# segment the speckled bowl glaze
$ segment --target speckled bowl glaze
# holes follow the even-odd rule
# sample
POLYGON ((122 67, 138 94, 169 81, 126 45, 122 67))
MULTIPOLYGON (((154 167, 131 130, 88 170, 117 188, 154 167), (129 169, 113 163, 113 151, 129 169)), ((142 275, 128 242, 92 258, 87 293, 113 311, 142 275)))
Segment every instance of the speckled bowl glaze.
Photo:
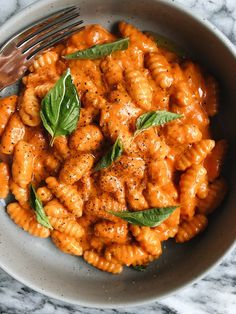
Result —
POLYGON ((197 18, 181 8, 172 1, 138 0, 66 0, 43 0, 35 3, 8 20, 1 28, 0 39, 1 44, 11 35, 32 22, 45 16, 52 12, 68 5, 78 5, 81 9, 81 16, 86 24, 93 23, 99 23, 108 28, 115 27, 117 21, 125 20, 136 25, 141 29, 155 31, 173 39, 178 42, 191 53, 192 57, 205 66, 219 79, 222 88, 220 113, 215 122, 216 135, 229 139, 230 149, 225 174, 228 179, 230 190, 227 198, 219 210, 211 217, 208 229, 200 236, 188 243, 181 245, 168 241, 164 246, 164 251, 162 257, 148 267, 147 271, 142 273, 127 269, 121 274, 117 276, 101 272, 88 265, 80 258, 63 254, 53 246, 50 240, 35 239, 20 229, 10 220, 5 212, 3 202, 0 212, 0 267, 17 279, 33 289, 52 297, 72 303, 92 307, 100 307, 104 308, 142 304, 162 298, 191 283, 201 276, 221 259, 232 246, 236 237, 236 213, 235 209, 236 199, 236 169, 235 165, 236 153, 236 125, 235 121, 236 113, 236 90, 235 86, 236 74, 236 54, 235 49, 230 43, 227 38, 206 21, 197 18))

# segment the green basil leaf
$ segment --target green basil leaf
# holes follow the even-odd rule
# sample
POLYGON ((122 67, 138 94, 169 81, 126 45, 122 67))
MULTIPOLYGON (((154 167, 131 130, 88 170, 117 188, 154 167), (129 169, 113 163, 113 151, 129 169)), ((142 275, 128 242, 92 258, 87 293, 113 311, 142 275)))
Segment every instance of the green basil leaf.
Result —
POLYGON ((120 157, 123 151, 123 148, 121 140, 118 137, 116 141, 110 150, 104 155, 96 165, 94 169, 94 171, 98 171, 104 168, 108 168, 118 157, 120 157))
POLYGON ((41 109, 40 114, 43 124, 45 128, 49 133, 52 137, 51 146, 56 136, 63 135, 69 135, 76 128, 79 117, 80 111, 80 102, 78 94, 76 89, 72 81, 72 79, 69 68, 66 71, 57 82, 53 88, 49 91, 42 101, 41 109))
POLYGON ((117 212, 111 211, 107 211, 111 214, 122 219, 127 221, 132 224, 142 226, 154 227, 159 225, 171 215, 179 206, 169 206, 171 207, 155 208, 134 212, 128 211, 117 212))
POLYGON ((141 265, 137 265, 135 266, 131 266, 132 269, 140 272, 144 272, 146 270, 147 266, 141 265))
POLYGON ((136 122, 136 130, 134 134, 135 135, 136 135, 145 130, 151 127, 162 125, 173 120, 184 117, 180 114, 178 114, 166 111, 152 111, 144 114, 139 117, 136 122))
POLYGON ((174 53, 181 58, 186 58, 188 54, 185 50, 176 43, 169 39, 159 34, 154 32, 149 31, 144 33, 151 36, 155 41, 158 47, 164 48, 174 53))
POLYGON ((30 203, 31 207, 35 210, 37 222, 46 228, 53 229, 49 221, 49 220, 44 211, 43 206, 41 201, 37 195, 35 189, 31 183, 30 186, 30 203))
POLYGON ((120 50, 125 50, 128 48, 129 44, 129 38, 123 38, 116 41, 108 43, 103 44, 99 44, 87 49, 81 50, 71 54, 64 56, 64 58, 69 59, 96 59, 101 58, 104 56, 110 55, 112 52, 120 50))

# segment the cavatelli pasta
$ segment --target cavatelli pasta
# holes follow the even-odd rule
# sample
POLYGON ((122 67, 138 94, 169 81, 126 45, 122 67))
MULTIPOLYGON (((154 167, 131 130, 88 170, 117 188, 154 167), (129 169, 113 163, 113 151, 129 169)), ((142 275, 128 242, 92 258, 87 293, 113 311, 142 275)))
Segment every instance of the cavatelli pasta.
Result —
POLYGON ((145 110, 149 110, 151 108, 152 96, 152 90, 148 82, 148 81, 143 74, 139 70, 131 69, 127 69, 125 72, 125 78, 127 83, 127 87, 130 95, 134 101, 141 108, 145 110))
POLYGON ((74 238, 67 235, 56 230, 53 230, 51 234, 51 238, 54 244, 64 253, 73 255, 80 256, 83 254, 83 250, 80 244, 80 242, 75 239, 74 238))
POLYGON ((208 188, 208 192, 207 196, 203 199, 198 199, 197 204, 198 211, 199 213, 207 215, 213 212, 222 202, 224 198, 227 191, 227 185, 224 179, 221 178, 214 181, 210 184, 208 188))
POLYGON ((206 169, 201 165, 193 165, 192 167, 188 169, 185 173, 181 175, 179 186, 180 186, 180 195, 181 213, 181 217, 185 218, 186 219, 191 219, 195 213, 196 203, 197 202, 196 195, 203 181, 204 183, 206 179, 206 169))
POLYGON ((9 187, 10 171, 9 167, 7 163, 3 162, 0 161, 0 195, 0 199, 2 199, 6 198, 9 192, 9 187))
POLYGON ((36 86, 34 90, 35 95, 40 98, 41 98, 41 99, 45 97, 47 93, 51 90, 54 85, 53 83, 44 83, 44 84, 36 86))
POLYGON ((158 53, 150 53, 146 58, 146 64, 151 73, 151 74, 157 85, 164 89, 169 88, 172 84, 173 80, 173 76, 171 72, 171 68, 168 62, 164 56, 162 54, 158 53))
POLYGON ((109 272, 115 274, 121 273, 122 269, 122 266, 118 263, 111 262, 107 260, 103 257, 99 256, 98 254, 93 251, 85 251, 84 255, 83 256, 86 262, 87 262, 93 266, 103 271, 109 272))
POLYGON ((28 201, 29 199, 29 189, 27 188, 23 188, 18 185, 11 179, 9 183, 9 187, 11 192, 22 207, 27 208, 29 207, 28 201))
POLYGON ((144 265, 148 263, 154 259, 154 257, 153 256, 149 254, 139 246, 136 244, 112 244, 106 248, 105 255, 106 259, 109 261, 120 263, 120 264, 128 266, 144 265))
POLYGON ((4 131, 2 135, 0 147, 0 151, 5 154, 9 155, 13 153, 14 148, 18 141, 19 141, 24 138, 25 132, 25 127, 17 113, 14 113, 9 120, 4 131))
POLYGON ((83 202, 79 193, 75 187, 73 186, 63 184, 58 182, 56 178, 52 177, 47 177, 46 182, 48 187, 57 198, 65 205, 67 209, 71 212, 77 217, 78 217, 82 216, 82 212, 83 202))
POLYGON ((43 226, 36 221, 35 215, 33 211, 22 207, 17 203, 12 203, 7 206, 7 211, 12 220, 20 227, 32 235, 38 237, 44 238, 49 237, 50 233, 49 229, 43 226))
POLYGON ((198 142, 202 139, 202 134, 198 127, 196 125, 192 124, 188 124, 172 122, 164 126, 163 134, 164 134, 166 142, 170 145, 175 145, 192 144, 198 142))
POLYGON ((147 52, 153 52, 158 51, 158 49, 154 41, 147 36, 132 25, 123 21, 119 23, 119 29, 121 33, 124 37, 129 37, 131 42, 131 44, 136 46, 141 50, 146 53, 147 52))
POLYGON ((68 145, 68 141, 66 137, 67 136, 59 136, 54 139, 54 144, 53 146, 55 150, 55 154, 57 159, 62 160, 66 159, 69 156, 70 152, 68 145))
POLYGON ((202 140, 198 142, 193 144, 191 147, 184 152, 176 159, 175 166, 177 170, 184 170, 188 168, 192 165, 201 163, 211 151, 214 147, 215 146, 215 142, 214 140, 206 139, 207 140, 202 140))
POLYGON ((37 58, 35 59, 33 63, 30 67, 30 70, 31 72, 36 71, 40 68, 47 66, 50 66, 55 63, 58 59, 58 54, 56 52, 52 51, 47 51, 42 54, 37 58))
POLYGON ((37 188, 37 195, 43 204, 45 204, 52 200, 53 199, 53 195, 51 191, 45 186, 44 186, 37 188))
POLYGON ((31 181, 33 173, 34 156, 33 152, 32 145, 22 140, 16 144, 16 145, 14 150, 12 168, 12 175, 14 182, 20 186, 20 187, 25 188, 31 181))
POLYGON ((14 112, 16 107, 16 104, 18 99, 19 98, 15 95, 12 96, 0 99, 0 136, 2 135, 5 128, 9 119, 14 112))
POLYGON ((70 138, 69 145, 71 149, 74 149, 80 152, 86 152, 92 151, 98 149, 101 145, 103 141, 103 135, 101 131, 97 126, 93 125, 86 125, 86 126, 79 128, 72 134, 70 138))
POLYGON ((31 87, 26 89, 23 95, 21 103, 20 102, 19 114, 21 118, 25 125, 31 126, 33 127, 39 125, 41 121, 40 116, 40 102, 35 93, 35 89, 31 87))
POLYGON ((94 234, 99 238, 104 238, 112 242, 121 243, 125 243, 128 239, 128 224, 125 222, 119 222, 115 223, 110 221, 105 221, 105 220, 95 224, 94 229, 94 234))
POLYGON ((77 155, 73 155, 66 159, 63 167, 59 175, 59 181, 67 185, 71 185, 80 180, 84 174, 85 175, 92 167, 94 162, 94 158, 92 154, 75 154, 77 155))
MULTIPOLYGON (((44 205, 44 210, 47 215, 53 218, 60 218, 65 219, 63 218, 68 218, 71 220, 75 219, 73 215, 55 198, 46 203, 45 207, 44 205)), ((40 197, 39 193, 38 196, 40 197)))
POLYGON ((182 243, 188 241, 204 230, 206 228, 208 221, 205 215, 196 214, 190 221, 184 221, 180 224, 179 229, 176 235, 175 239, 177 243, 182 243))
POLYGON ((112 87, 118 84, 122 81, 123 77, 123 72, 122 68, 119 63, 114 60, 113 60, 111 56, 108 56, 105 60, 101 62, 101 69, 103 73, 104 79, 107 85, 111 87, 112 87))

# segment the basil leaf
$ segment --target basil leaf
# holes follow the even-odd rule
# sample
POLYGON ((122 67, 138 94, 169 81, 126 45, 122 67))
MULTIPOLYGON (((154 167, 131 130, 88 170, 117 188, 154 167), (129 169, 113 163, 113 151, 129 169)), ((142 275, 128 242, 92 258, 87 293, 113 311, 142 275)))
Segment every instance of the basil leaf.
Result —
POLYGON ((147 266, 141 265, 137 265, 135 266, 131 266, 132 269, 140 272, 144 272, 146 270, 147 266))
POLYGON ((166 37, 154 32, 149 31, 144 33, 151 36, 155 41, 158 47, 164 48, 174 53, 181 58, 186 58, 187 56, 188 55, 186 51, 176 43, 166 37))
POLYGON ((139 117, 136 122, 136 130, 134 134, 135 135, 139 134, 142 131, 155 126, 162 125, 173 120, 184 117, 180 114, 178 114, 166 111, 152 111, 144 114, 139 117))
POLYGON ((53 229, 49 221, 49 220, 44 211, 43 206, 41 201, 37 195, 35 189, 31 183, 30 186, 30 203, 31 207, 35 210, 37 222, 46 228, 53 229))
POLYGON ((78 94, 76 89, 72 81, 72 79, 69 68, 66 71, 57 82, 53 88, 49 91, 42 101, 42 104, 40 114, 43 124, 45 128, 49 133, 52 137, 51 146, 56 136, 63 135, 69 135, 76 128, 79 117, 80 109, 80 102, 78 94))
POLYGON ((96 165, 94 169, 94 171, 98 171, 104 168, 108 168, 118 157, 120 157, 123 151, 123 148, 121 140, 118 137, 116 141, 110 150, 104 155, 96 165))
POLYGON ((103 44, 99 44, 87 49, 81 50, 71 54, 64 56, 64 58, 69 59, 96 59, 101 58, 104 56, 110 55, 112 52, 120 50, 125 50, 128 48, 129 44, 129 38, 123 38, 116 41, 108 43, 103 44))
POLYGON ((142 226, 154 227, 159 225, 171 215, 179 206, 169 206, 171 207, 157 208, 148 209, 146 210, 133 212, 129 211, 116 212, 112 211, 107 211, 111 214, 122 219, 127 221, 132 224, 142 226))

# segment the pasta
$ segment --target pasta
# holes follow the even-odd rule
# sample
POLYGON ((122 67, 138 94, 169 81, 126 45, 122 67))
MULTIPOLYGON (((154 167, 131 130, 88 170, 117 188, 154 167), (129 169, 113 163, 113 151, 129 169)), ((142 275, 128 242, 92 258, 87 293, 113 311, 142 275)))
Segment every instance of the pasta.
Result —
POLYGON ((83 257, 85 261, 100 270, 115 274, 121 273, 124 266, 136 268, 144 267, 161 256, 164 241, 174 237, 177 243, 189 241, 206 228, 209 215, 222 203, 227 191, 227 185, 222 173, 228 142, 224 139, 215 141, 211 134, 211 117, 217 114, 219 105, 219 87, 217 81, 204 69, 190 60, 185 60, 168 49, 159 46, 152 37, 145 34, 132 25, 121 21, 118 26, 122 39, 117 42, 118 38, 99 25, 89 25, 63 42, 43 52, 35 58, 22 81, 24 86, 20 94, 0 99, 0 198, 6 198, 10 191, 16 200, 7 205, 8 216, 23 230, 35 236, 43 238, 49 237, 58 249, 67 254, 83 257), (79 50, 83 50, 83 59, 79 58, 79 50), (87 55, 88 49, 95 45, 91 53, 87 55), (66 54, 76 53, 76 58, 66 54), (112 47, 110 55, 106 47, 112 47))

